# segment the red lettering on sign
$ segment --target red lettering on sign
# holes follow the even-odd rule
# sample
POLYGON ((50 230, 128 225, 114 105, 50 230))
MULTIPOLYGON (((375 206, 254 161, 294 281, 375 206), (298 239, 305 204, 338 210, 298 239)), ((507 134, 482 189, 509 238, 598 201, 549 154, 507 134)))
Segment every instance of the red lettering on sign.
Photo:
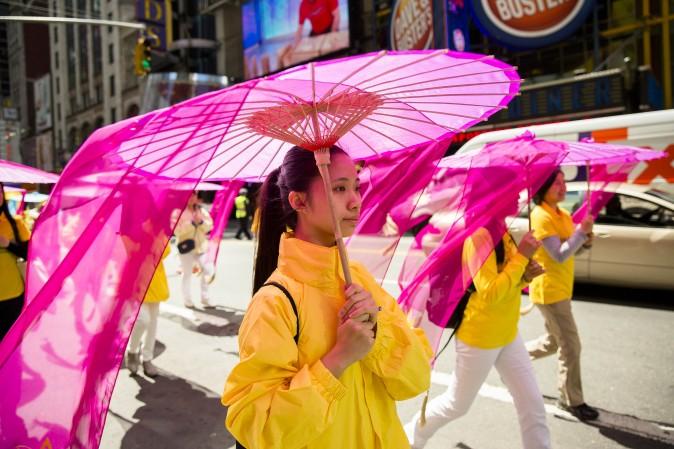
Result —
POLYGON ((633 182, 635 184, 650 184, 656 177, 660 176, 670 183, 674 183, 674 169, 673 165, 674 161, 674 144, 670 144, 665 150, 666 156, 662 158, 649 161, 646 162, 647 166, 643 171, 633 182))

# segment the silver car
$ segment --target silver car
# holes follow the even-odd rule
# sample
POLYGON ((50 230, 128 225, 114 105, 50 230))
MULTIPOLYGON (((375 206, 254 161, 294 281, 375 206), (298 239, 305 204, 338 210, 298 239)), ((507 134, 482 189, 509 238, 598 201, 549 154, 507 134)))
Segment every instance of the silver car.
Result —
MULTIPOLYGON (((599 214, 595 222, 594 231, 595 238, 591 249, 580 253, 576 256, 575 271, 576 280, 598 284, 644 288, 670 289, 674 290, 674 186, 665 183, 646 186, 627 184, 621 184, 612 190, 616 193, 599 214)), ((571 212, 578 208, 585 199, 586 187, 584 183, 567 183, 566 200, 560 205, 571 212)), ((510 225, 510 231, 518 241, 527 229, 526 209, 521 215, 513 219, 510 225)))

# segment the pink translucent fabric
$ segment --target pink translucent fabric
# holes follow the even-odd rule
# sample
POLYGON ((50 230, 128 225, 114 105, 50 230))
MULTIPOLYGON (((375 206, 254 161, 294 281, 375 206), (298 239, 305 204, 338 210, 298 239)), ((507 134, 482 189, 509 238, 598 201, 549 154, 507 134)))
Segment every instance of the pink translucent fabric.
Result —
MULTIPOLYGON (((493 245, 478 247, 471 264, 478 267, 482 265, 507 230, 506 218, 517 214, 521 204, 544 182, 557 167, 564 154, 555 146, 549 146, 545 151, 535 150, 524 151, 507 148, 485 150, 468 158, 464 156, 456 158, 458 167, 450 167, 453 157, 445 158, 445 169, 438 172, 420 208, 427 214, 433 214, 428 224, 418 235, 406 258, 398 280, 402 291, 399 301, 403 309, 414 315, 423 315, 428 324, 443 328, 472 280, 472 276, 464 267, 462 261, 464 242, 478 230, 489 232, 493 245)), ((429 332, 435 346, 439 343, 440 333, 429 332)))
MULTIPOLYGON (((523 134, 514 138, 492 143, 486 145, 483 151, 510 149, 514 154, 518 154, 522 151, 529 151, 540 148, 544 150, 551 147, 558 147, 565 155, 560 165, 571 166, 584 166, 588 164, 593 166, 602 165, 612 165, 646 161, 665 157, 665 152, 624 145, 618 145, 594 142, 590 139, 585 139, 579 142, 550 140, 538 138, 530 131, 525 131, 523 134)), ((446 158, 440 162, 440 167, 452 167, 467 166, 472 162, 472 153, 465 153, 446 158)))
POLYGON ((291 145, 274 138, 276 131, 290 132, 322 146, 335 141, 355 159, 369 158, 447 137, 483 120, 504 107, 515 95, 521 83, 514 68, 488 56, 440 51, 368 54, 301 67, 271 77, 208 93, 173 106, 110 125, 95 132, 78 151, 64 171, 36 225, 30 248, 25 309, 0 346, 0 447, 15 447, 96 448, 99 443, 108 405, 128 337, 149 282, 175 224, 176 211, 182 211, 197 182, 204 180, 259 180, 280 164, 291 145), (307 105, 315 103, 319 113, 309 119, 307 105))
POLYGON ((422 192, 429 182, 448 146, 448 141, 432 143, 389 154, 363 162, 363 167, 359 174, 362 197, 361 215, 358 226, 347 244, 350 257, 364 264, 373 276, 381 281, 385 276, 401 236, 416 223, 413 213, 422 192))
POLYGON ((54 448, 98 448, 109 400, 131 328, 150 280, 174 227, 171 218, 174 211, 183 209, 192 190, 163 178, 145 173, 141 176, 112 151, 133 133, 133 128, 154 117, 150 114, 135 121, 122 122, 95 132, 74 157, 55 187, 50 200, 37 221, 30 248, 26 295, 27 307, 0 345, 0 436, 0 447, 46 447, 47 442, 54 448), (107 183, 93 183, 87 180, 100 173, 106 173, 107 183))
POLYGON ((573 212, 572 216, 575 223, 580 223, 585 216, 590 212, 592 217, 596 219, 602 208, 606 206, 614 195, 616 189, 620 184, 628 181, 629 173, 636 167, 637 162, 627 162, 622 164, 600 165, 590 166, 590 178, 589 195, 587 192, 584 200, 582 204, 577 210, 573 212), (587 208, 591 203, 591 208, 587 208))
POLYGON ((227 181, 222 183, 222 189, 217 192, 210 212, 213 222, 213 228, 210 235, 206 259, 206 263, 215 266, 217 259, 221 240, 234 204, 234 200, 238 194, 239 189, 245 184, 241 181, 227 181))
POLYGON ((49 184, 56 183, 59 177, 58 175, 40 170, 39 169, 13 162, 0 159, 0 182, 7 183, 40 183, 49 184))

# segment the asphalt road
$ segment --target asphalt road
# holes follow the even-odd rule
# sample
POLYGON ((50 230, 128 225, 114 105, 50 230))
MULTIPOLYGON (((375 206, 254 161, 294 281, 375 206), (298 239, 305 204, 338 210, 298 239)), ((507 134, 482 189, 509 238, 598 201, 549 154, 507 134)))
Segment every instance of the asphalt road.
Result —
MULTIPOLYGON (((155 362, 163 374, 154 380, 142 376, 132 377, 125 368, 119 372, 101 445, 101 449, 225 449, 233 446, 233 440, 224 427, 226 409, 220 405, 219 397, 230 369, 238 360, 236 334, 250 296, 252 277, 253 246, 251 242, 226 239, 222 244, 216 279, 212 287, 212 296, 218 306, 215 310, 185 309, 180 296, 177 251, 173 251, 166 263, 172 298, 162 305, 155 362)), ((674 448, 674 298, 671 293, 579 286, 573 308, 583 343, 583 383, 587 402, 601 410, 601 419, 591 424, 582 423, 554 407, 557 396, 555 357, 535 362, 534 367, 545 401, 554 448, 587 449, 637 448, 642 449, 674 448)), ((450 448, 473 449, 515 449, 521 447, 516 415, 510 396, 493 370, 468 414, 440 430, 427 446, 431 449, 450 448)), ((442 393, 454 365, 454 352, 451 344, 436 364, 431 395, 442 393)), ((543 330, 543 322, 537 310, 521 319, 520 332, 525 340, 537 337, 543 330)), ((420 397, 399 404, 399 415, 404 422, 420 408, 420 397)), ((197 284, 194 280, 194 298, 198 298, 197 284)), ((388 282, 384 284, 394 292, 394 283, 388 282)), ((400 268, 398 258, 392 268, 400 268)))

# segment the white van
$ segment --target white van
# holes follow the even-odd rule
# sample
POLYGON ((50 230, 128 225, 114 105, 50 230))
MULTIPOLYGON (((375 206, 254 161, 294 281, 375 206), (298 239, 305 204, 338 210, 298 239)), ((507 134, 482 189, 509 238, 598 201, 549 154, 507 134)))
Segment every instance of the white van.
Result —
MULTIPOLYGON (((595 229, 595 240, 592 250, 579 254, 576 261, 576 280, 599 284, 668 289, 674 289, 674 166, 674 109, 526 127, 485 133, 477 136, 460 148, 459 153, 478 151, 486 144, 515 137, 529 129, 538 137, 553 140, 577 141, 585 137, 592 137, 595 141, 649 148, 667 151, 666 158, 639 164, 629 174, 629 183, 618 187, 610 207, 604 207, 597 218, 595 229)), ((569 185, 565 207, 572 209, 584 200, 585 183, 574 182, 569 185)), ((527 229, 525 213, 510 223, 511 231, 517 240, 527 229)), ((585 168, 564 167, 565 176, 568 181, 581 181, 585 179, 585 168)))
MULTIPOLYGON (((517 137, 527 130, 533 131, 536 137, 553 140, 576 141, 586 137, 592 137, 595 141, 616 144, 620 144, 666 151, 669 155, 668 162, 662 160, 638 164, 630 174, 629 179, 631 183, 650 184, 655 181, 674 183, 674 128, 674 109, 606 117, 515 128, 484 133, 472 138, 459 149, 458 153, 462 153, 480 150, 486 144, 517 137)), ((584 179, 584 174, 565 170, 565 175, 569 181, 580 181, 584 179)))

